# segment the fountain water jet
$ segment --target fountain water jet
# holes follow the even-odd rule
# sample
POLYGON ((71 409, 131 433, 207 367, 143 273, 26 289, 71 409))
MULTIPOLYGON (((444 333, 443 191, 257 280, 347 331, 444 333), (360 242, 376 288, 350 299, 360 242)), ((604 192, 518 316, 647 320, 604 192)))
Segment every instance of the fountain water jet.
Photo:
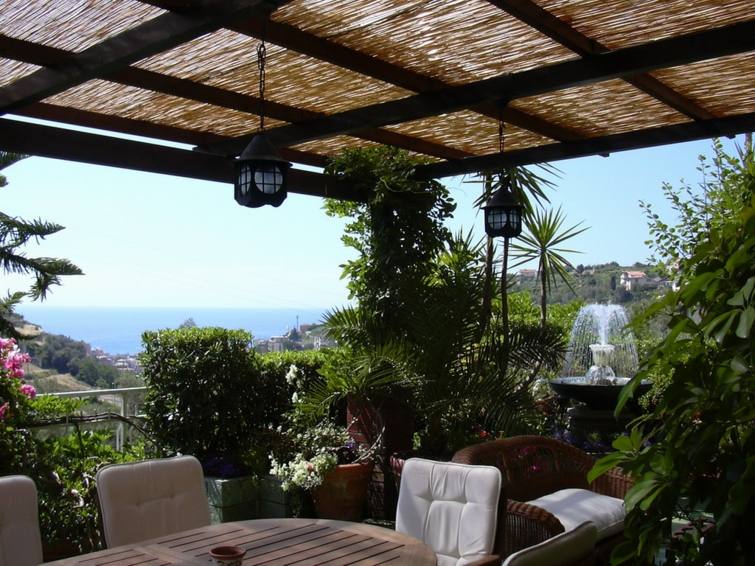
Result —
MULTIPOLYGON (((612 410, 615 406, 620 390, 636 373, 639 365, 634 336, 627 326, 628 320, 625 309, 619 305, 590 304, 580 309, 574 324, 561 377, 552 380, 550 384, 559 396, 576 400, 595 410, 612 410)), ((649 388, 649 384, 643 384, 640 388, 640 394, 649 388)))

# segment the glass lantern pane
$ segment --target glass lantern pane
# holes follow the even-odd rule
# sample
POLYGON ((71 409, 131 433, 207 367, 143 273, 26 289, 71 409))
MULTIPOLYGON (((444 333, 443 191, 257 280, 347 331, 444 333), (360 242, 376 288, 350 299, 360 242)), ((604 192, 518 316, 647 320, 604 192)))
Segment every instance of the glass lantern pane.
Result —
POLYGON ((486 216, 488 224, 491 229, 497 230, 503 228, 507 223, 507 217, 505 212, 501 210, 489 210, 486 216))
POLYGON ((239 178, 239 184, 240 190, 242 195, 246 195, 249 191, 252 180, 252 168, 247 164, 242 165, 242 166, 239 178))
POLYGON ((280 169, 277 165, 271 164, 261 164, 256 168, 254 175, 254 181, 260 191, 265 194, 275 194, 281 189, 283 178, 280 169))

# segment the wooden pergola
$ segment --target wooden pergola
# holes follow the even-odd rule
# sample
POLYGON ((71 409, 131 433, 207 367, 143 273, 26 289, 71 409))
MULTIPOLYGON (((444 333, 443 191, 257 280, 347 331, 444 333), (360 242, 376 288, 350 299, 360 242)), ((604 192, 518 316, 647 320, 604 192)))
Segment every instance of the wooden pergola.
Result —
MULTIPOLYGON (((105 130, 102 135, 4 118, 0 120, 0 150, 231 183, 233 176, 232 162, 256 131, 259 108, 256 46, 263 37, 268 47, 265 111, 269 136, 287 160, 322 167, 330 156, 348 147, 387 143, 426 156, 432 161, 416 170, 420 178, 435 178, 506 166, 530 164, 755 131, 755 3, 751 0, 634 0, 630 2, 591 0, 5 0, 0 5, 0 112, 105 130), (107 135, 108 131, 191 145, 194 151, 162 144, 131 141, 107 135), (498 149, 498 121, 506 123, 505 152, 498 149)), ((360 197, 321 174, 293 168, 289 183, 290 192, 339 198, 360 197)))

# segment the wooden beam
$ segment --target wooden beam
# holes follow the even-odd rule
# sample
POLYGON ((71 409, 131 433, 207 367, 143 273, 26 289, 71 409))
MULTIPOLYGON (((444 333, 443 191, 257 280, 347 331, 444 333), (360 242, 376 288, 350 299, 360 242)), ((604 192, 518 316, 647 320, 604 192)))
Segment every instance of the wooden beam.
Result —
MULTIPOLYGON (((583 57, 608 52, 609 48, 595 39, 591 39, 538 5, 531 0, 487 0, 492 4, 506 12, 583 57)), ((700 105, 669 87, 650 75, 643 74, 632 77, 628 77, 624 80, 669 106, 693 119, 711 119, 717 117, 700 105)))
POLYGON ((417 167, 416 176, 421 179, 431 179, 514 166, 519 166, 650 147, 725 136, 732 136, 742 133, 755 131, 755 112, 738 115, 665 126, 565 143, 559 143, 469 158, 463 160, 433 164, 417 167))
MULTIPOLYGON (((410 70, 299 29, 291 25, 255 16, 243 22, 230 25, 228 29, 256 38, 260 38, 285 48, 358 73, 416 92, 429 92, 443 89, 451 85, 437 78, 410 70)), ((549 122, 521 111, 505 109, 502 117, 508 123, 550 138, 560 140, 578 139, 584 136, 572 129, 549 122)), ((184 10, 183 0, 142 0, 140 1, 168 10, 184 10)), ((471 109, 477 112, 497 120, 501 117, 495 105, 482 105, 471 109)))
MULTIPOLYGON (((327 117, 268 130, 270 140, 278 146, 292 145, 310 140, 429 117, 470 107, 479 104, 503 99, 508 100, 556 91, 561 89, 630 76, 660 68, 675 66, 747 51, 755 49, 755 20, 651 42, 606 53, 482 80, 432 93, 417 94, 406 98, 368 106, 335 114, 327 117)), ((251 136, 241 136, 232 141, 211 145, 209 150, 227 153, 239 152, 248 142, 251 136)))
MULTIPOLYGON (((120 133, 140 136, 190 145, 196 145, 221 141, 228 138, 224 136, 202 131, 192 130, 140 120, 129 119, 116 116, 43 103, 36 103, 13 112, 18 115, 40 119, 120 133)), ((325 167, 329 161, 326 156, 288 148, 280 148, 279 153, 286 159, 293 162, 318 167, 325 167)))
POLYGON ((167 12, 72 55, 65 63, 55 67, 45 67, 0 90, 0 115, 41 100, 96 77, 106 76, 142 59, 162 52, 225 26, 237 19, 250 16, 257 12, 267 13, 289 0, 198 0, 195 11, 179 13, 167 12))
MULTIPOLYGON (((260 100, 255 97, 185 79, 170 76, 134 67, 128 67, 103 78, 113 82, 232 109, 257 115, 260 107, 260 100)), ((457 159, 470 156, 470 153, 427 140, 386 130, 368 129, 357 134, 357 137, 379 143, 392 145, 443 159, 457 159)), ((71 57, 75 53, 13 38, 0 34, 0 56, 43 66, 57 66, 71 57)), ((269 117, 289 122, 295 122, 324 117, 322 113, 311 111, 272 101, 265 101, 265 111, 269 117)))
MULTIPOLYGON (((5 118, 0 120, 0 150, 86 163, 230 184, 234 177, 232 159, 221 156, 197 153, 192 151, 71 130, 22 122, 5 118)), ((347 200, 361 200, 354 190, 322 174, 291 168, 289 179, 289 191, 294 193, 347 200)))
MULTIPOLYGON (((266 40, 290 50, 321 60, 414 92, 433 92, 448 88, 451 84, 434 77, 404 68, 286 24, 254 17, 243 22, 229 26, 233 31, 257 38, 263 38, 263 33, 266 40)), ((552 123, 519 110, 506 108, 501 115, 496 104, 484 104, 470 108, 476 112, 496 119, 503 118, 506 122, 516 126, 556 140, 570 140, 584 137, 578 131, 552 123)), ((149 2, 158 5, 167 3, 171 0, 157 0, 149 2)))

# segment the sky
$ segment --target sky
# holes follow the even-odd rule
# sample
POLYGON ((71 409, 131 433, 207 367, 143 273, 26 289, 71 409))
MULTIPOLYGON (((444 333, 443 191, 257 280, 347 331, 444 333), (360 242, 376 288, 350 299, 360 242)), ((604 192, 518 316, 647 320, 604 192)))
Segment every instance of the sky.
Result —
MULTIPOLYGON (((3 170, 10 184, 0 190, 0 211, 26 219, 39 218, 61 224, 66 228, 40 244, 25 247, 28 256, 67 257, 82 269, 86 275, 65 278, 62 286, 54 288, 45 303, 54 306, 195 307, 274 308, 327 308, 346 304, 348 292, 339 267, 354 254, 340 242, 345 222, 325 216, 321 199, 291 193, 281 207, 245 208, 235 203, 230 185, 36 157, 30 157, 3 170)), ((568 243, 583 253, 566 255, 576 266, 615 261, 628 265, 649 258, 647 225, 638 201, 651 202, 665 219, 674 220, 660 190, 665 180, 678 187, 681 178, 696 184, 699 180, 697 155, 711 153, 711 141, 702 141, 553 163, 562 172, 550 194, 552 206, 562 208, 570 225, 581 222, 590 229, 568 243)), ((450 229, 473 230, 479 238, 484 234, 481 215, 472 205, 481 187, 457 177, 442 179, 459 205, 450 229)), ((3 274, 0 291, 26 289, 28 281, 3 274)), ((724 142, 732 150, 732 139, 724 142)))

